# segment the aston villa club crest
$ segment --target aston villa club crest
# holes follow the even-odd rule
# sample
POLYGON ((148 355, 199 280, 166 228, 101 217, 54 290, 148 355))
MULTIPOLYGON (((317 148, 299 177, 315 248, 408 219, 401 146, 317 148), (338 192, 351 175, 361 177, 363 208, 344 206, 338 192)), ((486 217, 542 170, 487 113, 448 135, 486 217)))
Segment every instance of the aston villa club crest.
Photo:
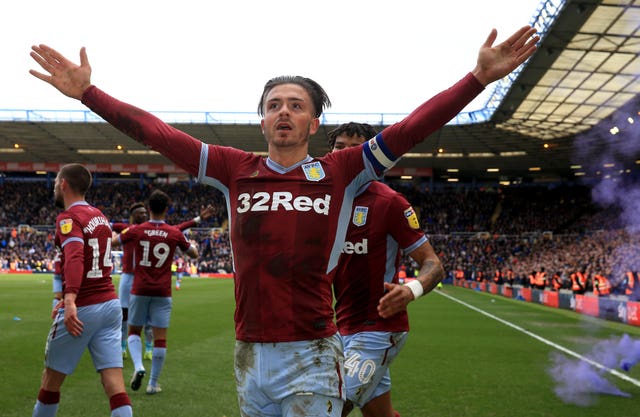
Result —
POLYGON ((301 165, 306 178, 311 181, 319 181, 325 178, 325 173, 319 161, 317 161, 301 165))
POLYGON ((368 207, 358 206, 356 206, 354 210, 353 216, 352 220, 353 224, 359 227, 365 225, 366 223, 368 211, 368 207))

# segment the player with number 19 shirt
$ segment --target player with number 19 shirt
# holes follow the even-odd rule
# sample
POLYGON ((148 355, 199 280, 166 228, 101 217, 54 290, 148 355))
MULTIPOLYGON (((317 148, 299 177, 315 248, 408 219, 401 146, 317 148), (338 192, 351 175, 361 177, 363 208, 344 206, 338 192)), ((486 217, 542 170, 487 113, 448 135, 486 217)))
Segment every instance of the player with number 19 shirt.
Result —
POLYGON ((132 285, 131 294, 160 297, 171 297, 171 266, 176 247, 184 251, 189 249, 190 243, 178 228, 167 224, 163 221, 150 220, 144 223, 130 227, 121 232, 120 239, 123 245, 129 242, 137 242, 134 253, 135 265, 135 278, 132 285))

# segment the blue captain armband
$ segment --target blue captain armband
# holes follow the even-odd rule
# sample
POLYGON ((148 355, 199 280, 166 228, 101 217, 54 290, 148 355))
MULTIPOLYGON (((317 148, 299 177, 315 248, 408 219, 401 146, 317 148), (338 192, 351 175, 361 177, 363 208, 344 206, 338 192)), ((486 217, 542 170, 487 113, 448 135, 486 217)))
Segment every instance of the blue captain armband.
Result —
POLYGON ((376 171, 381 172, 385 171, 394 166, 397 161, 397 159, 386 146, 380 133, 363 145, 363 152, 376 171))

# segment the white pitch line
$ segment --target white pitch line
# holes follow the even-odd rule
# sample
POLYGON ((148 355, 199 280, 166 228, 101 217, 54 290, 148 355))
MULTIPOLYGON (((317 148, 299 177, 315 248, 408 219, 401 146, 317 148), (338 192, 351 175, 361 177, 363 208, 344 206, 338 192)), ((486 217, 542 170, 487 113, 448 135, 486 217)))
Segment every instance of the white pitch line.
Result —
POLYGON ((515 324, 500 318, 494 315, 462 301, 441 291, 433 291, 433 293, 439 294, 486 316, 504 324, 523 333, 548 345, 567 354, 590 364, 595 367, 605 371, 621 379, 640 387, 640 381, 630 377, 629 376, 614 369, 605 366, 595 361, 566 348, 540 336, 525 329, 515 324))

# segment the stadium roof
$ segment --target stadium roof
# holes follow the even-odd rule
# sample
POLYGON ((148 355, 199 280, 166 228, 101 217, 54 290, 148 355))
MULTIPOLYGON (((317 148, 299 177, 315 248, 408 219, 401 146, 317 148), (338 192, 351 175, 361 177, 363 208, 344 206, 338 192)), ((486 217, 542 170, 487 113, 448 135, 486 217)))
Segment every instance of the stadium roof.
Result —
MULTIPOLYGON (((629 138, 637 140, 640 134, 624 135, 640 117, 640 0, 548 0, 542 2, 532 22, 542 36, 537 52, 520 71, 498 83, 484 110, 459 115, 455 120, 429 137, 398 163, 398 174, 432 175, 437 180, 468 180, 489 181, 522 179, 526 181, 554 181, 573 178, 577 175, 594 176, 603 174, 598 166, 589 166, 576 155, 576 142, 599 151, 629 138)), ((166 158, 145 148, 116 130, 89 111, 1 111, 0 116, 0 171, 48 169, 43 163, 81 162, 94 165, 93 170, 145 172, 166 166, 165 173, 175 169, 166 158)), ((209 143, 231 146, 255 152, 266 152, 266 145, 255 114, 155 112, 158 116, 191 135, 209 143)), ((340 123, 351 120, 366 122, 381 128, 399 119, 400 115, 344 115, 327 113, 324 117, 321 129, 311 140, 310 153, 315 157, 327 152, 327 132, 340 123)), ((609 168, 622 174, 640 158, 640 150, 632 149, 609 163, 609 168)))

